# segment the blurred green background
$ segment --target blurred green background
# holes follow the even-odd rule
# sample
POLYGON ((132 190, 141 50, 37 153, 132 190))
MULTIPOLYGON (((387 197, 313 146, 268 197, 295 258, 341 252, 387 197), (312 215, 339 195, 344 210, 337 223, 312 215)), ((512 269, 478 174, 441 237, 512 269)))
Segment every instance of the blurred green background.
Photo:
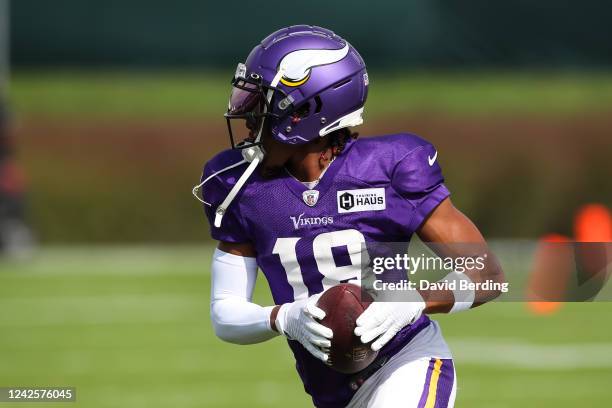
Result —
MULTIPOLYGON (((217 152, 230 146, 223 114, 229 93, 227 73, 214 71, 121 72, 15 71, 11 89, 20 159, 31 181, 31 217, 43 242, 137 242, 200 241, 207 236, 207 227, 197 202, 189 199, 192 186, 198 181, 204 162, 217 152)), ((509 72, 430 73, 425 71, 390 72, 378 69, 370 74, 372 84, 365 114, 366 124, 357 130, 364 136, 404 131, 416 133, 431 140, 440 150, 439 160, 456 203, 490 236, 531 237, 550 231, 571 233, 571 218, 578 205, 592 201, 612 202, 609 115, 612 110, 612 75, 597 72, 587 76, 579 73, 509 72)))
MULTIPOLYGON (((286 346, 278 339, 256 346, 240 347, 220 342, 212 333, 208 316, 210 255, 213 247, 199 203, 190 196, 205 160, 229 145, 223 115, 234 67, 262 37, 282 26, 305 22, 325 26, 348 38, 367 60, 371 85, 361 136, 403 131, 417 133, 434 143, 455 203, 475 221, 488 237, 535 238, 552 231, 572 235, 572 216, 580 205, 590 202, 612 203, 612 79, 609 24, 612 6, 597 1, 567 2, 447 2, 440 1, 312 2, 299 13, 282 2, 224 4, 194 0, 164 1, 11 1, 10 14, 0 7, 2 40, 10 39, 10 82, 1 83, 4 99, 11 112, 10 126, 15 157, 27 177, 27 219, 41 246, 26 259, 0 259, 0 385, 77 385, 78 407, 153 407, 157 406, 258 407, 309 406, 286 346)), ((612 372, 612 331, 607 324, 611 307, 608 303, 568 304, 553 316, 534 316, 520 303, 498 303, 467 313, 439 318, 457 360, 459 382, 458 407, 562 407, 610 405, 612 372)), ((270 303, 265 281, 259 280, 256 301, 270 303)), ((0 72, 8 67, 0 56, 0 72)))

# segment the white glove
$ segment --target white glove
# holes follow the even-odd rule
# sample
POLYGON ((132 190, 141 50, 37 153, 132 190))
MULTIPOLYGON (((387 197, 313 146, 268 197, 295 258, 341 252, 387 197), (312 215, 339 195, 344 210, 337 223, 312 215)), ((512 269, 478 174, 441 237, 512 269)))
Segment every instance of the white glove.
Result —
POLYGON ((282 305, 277 313, 275 325, 279 333, 283 334, 288 338, 299 342, 315 357, 326 363, 329 356, 329 350, 333 333, 331 329, 319 323, 316 319, 320 320, 325 317, 325 312, 315 305, 321 294, 317 294, 305 299, 282 305))
POLYGON ((408 302, 373 302, 359 317, 356 321, 355 335, 360 337, 362 343, 367 343, 378 337, 371 347, 375 351, 379 350, 387 343, 404 327, 415 322, 421 315, 426 306, 425 302, 421 299, 408 302))

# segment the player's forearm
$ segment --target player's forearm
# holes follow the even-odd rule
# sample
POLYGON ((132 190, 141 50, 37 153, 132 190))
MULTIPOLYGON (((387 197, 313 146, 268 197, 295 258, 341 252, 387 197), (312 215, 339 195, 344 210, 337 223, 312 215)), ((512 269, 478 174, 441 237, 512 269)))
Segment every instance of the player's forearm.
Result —
POLYGON ((214 254, 211 267, 212 273, 212 283, 210 313, 212 325, 217 336, 225 341, 238 344, 249 344, 258 343, 269 339, 279 334, 270 327, 270 317, 273 307, 263 307, 251 302, 254 287, 257 276, 257 265, 254 257, 240 256, 217 249, 214 254))
POLYGON ((450 274, 442 280, 449 283, 454 282, 453 286, 455 290, 440 289, 419 291, 427 306, 423 312, 428 314, 452 312, 474 308, 493 300, 501 294, 501 285, 505 283, 505 277, 502 269, 494 254, 487 250, 483 255, 484 263, 484 268, 477 270, 468 270, 462 273, 454 272, 450 274))
POLYGON ((250 344, 259 343, 271 339, 279 334, 273 330, 270 324, 270 316, 273 306, 265 307, 249 302, 239 298, 227 298, 225 299, 217 300, 211 303, 211 320, 216 335, 221 339, 228 342, 238 344, 250 344))
POLYGON ((465 270, 451 273, 443 280, 450 281, 455 281, 456 287, 452 287, 421 292, 427 306, 424 313, 443 313, 460 311, 469 309, 491 301, 501 294, 500 285, 506 281, 501 267, 495 256, 488 248, 487 243, 478 229, 471 220, 453 206, 450 199, 446 199, 433 211, 417 232, 420 238, 440 257, 456 260, 463 260, 472 259, 474 267, 468 269, 466 261, 460 264, 465 266, 465 270), (480 285, 488 281, 495 284, 489 287, 480 285), (473 290, 460 288, 473 287, 473 290), (477 264, 484 267, 476 268, 477 264))

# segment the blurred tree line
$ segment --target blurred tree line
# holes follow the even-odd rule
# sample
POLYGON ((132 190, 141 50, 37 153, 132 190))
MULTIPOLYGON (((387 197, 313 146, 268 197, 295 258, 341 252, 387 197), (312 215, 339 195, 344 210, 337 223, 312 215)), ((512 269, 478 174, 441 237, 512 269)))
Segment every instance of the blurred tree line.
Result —
POLYGON ((303 4, 274 0, 263 2, 227 2, 207 0, 90 0, 57 0, 53 1, 20 0, 11 2, 12 60, 16 66, 182 66, 226 67, 245 55, 255 43, 274 30, 292 24, 315 24, 329 28, 346 37, 358 48, 371 67, 405 68, 530 67, 608 67, 612 61, 609 44, 612 32, 612 3, 598 0, 541 1, 511 0, 505 2, 444 0, 372 1, 360 0, 313 0, 303 4))

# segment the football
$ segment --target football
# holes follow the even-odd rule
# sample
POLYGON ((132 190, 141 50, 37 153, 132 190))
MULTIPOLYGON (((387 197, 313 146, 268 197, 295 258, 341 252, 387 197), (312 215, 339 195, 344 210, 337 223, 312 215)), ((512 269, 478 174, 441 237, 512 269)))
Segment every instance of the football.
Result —
POLYGON ((343 283, 331 288, 324 292, 317 302, 317 306, 326 312, 326 317, 320 322, 327 327, 331 328, 334 334, 331 343, 329 364, 334 370, 348 374, 355 373, 365 368, 374 361, 378 353, 371 349, 371 343, 363 344, 358 337, 353 334, 356 326, 356 320, 373 300, 366 292, 362 292, 360 287, 353 284, 343 283))

